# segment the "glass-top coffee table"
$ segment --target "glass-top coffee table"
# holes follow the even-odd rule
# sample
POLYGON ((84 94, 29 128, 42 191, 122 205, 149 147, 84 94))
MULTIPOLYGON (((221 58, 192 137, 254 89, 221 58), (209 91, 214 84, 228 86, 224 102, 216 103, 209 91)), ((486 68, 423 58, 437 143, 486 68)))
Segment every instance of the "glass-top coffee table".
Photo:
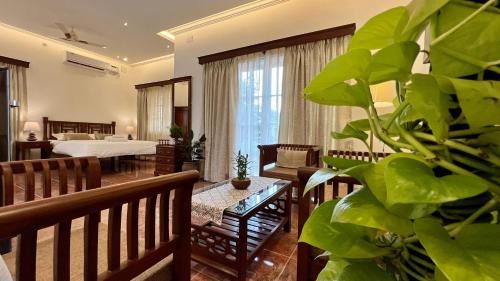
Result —
MULTIPOLYGON (((245 280, 247 267, 274 234, 282 227, 286 232, 290 232, 291 220, 291 181, 280 180, 266 186, 262 189, 252 194, 223 210, 222 220, 220 224, 209 222, 198 224, 193 223, 191 239, 192 252, 191 256, 193 260, 227 273, 239 280, 245 280)), ((203 190, 217 187, 221 184, 216 184, 203 190)))

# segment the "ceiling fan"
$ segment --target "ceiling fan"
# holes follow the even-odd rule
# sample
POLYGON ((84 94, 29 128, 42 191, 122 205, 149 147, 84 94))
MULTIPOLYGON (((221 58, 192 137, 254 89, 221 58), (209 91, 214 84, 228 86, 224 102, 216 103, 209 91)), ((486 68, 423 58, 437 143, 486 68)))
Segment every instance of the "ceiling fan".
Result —
POLYGON ((64 24, 60 23, 55 23, 58 28, 63 32, 64 36, 65 37, 59 38, 62 40, 79 43, 102 48, 107 48, 107 46, 102 44, 94 43, 83 40, 80 40, 78 36, 76 34, 72 26, 70 31, 64 24))

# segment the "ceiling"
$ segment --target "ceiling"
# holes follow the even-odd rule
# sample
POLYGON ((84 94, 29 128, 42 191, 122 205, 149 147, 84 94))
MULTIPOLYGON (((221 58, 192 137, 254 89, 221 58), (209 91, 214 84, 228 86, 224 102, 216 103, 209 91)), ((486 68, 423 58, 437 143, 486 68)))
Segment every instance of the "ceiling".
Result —
POLYGON ((62 33, 54 23, 59 22, 63 23, 69 28, 73 27, 80 40, 84 40, 105 45, 107 49, 75 43, 71 43, 90 51, 114 58, 127 58, 129 64, 173 53, 174 45, 156 34, 160 31, 178 26, 189 22, 251 2, 252 0, 134 0, 17 0, 0 0, 0 22, 48 37, 63 37, 62 33), (126 21, 128 26, 123 26, 126 21))

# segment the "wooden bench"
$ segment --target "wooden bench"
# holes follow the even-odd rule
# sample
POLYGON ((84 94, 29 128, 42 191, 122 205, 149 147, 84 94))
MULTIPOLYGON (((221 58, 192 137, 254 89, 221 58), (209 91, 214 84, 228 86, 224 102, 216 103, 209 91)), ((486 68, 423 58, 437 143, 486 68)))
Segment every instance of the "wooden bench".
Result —
MULTIPOLYGON (((1 163, 4 186, 10 186, 15 174, 24 171, 26 181, 30 187, 36 171, 42 171, 44 199, 32 200, 33 188, 26 192, 28 201, 0 207, 0 239, 8 239, 17 237, 16 252, 3 256, 12 271, 15 266, 15 280, 69 280, 75 278, 87 280, 190 280, 190 221, 191 197, 193 185, 199 178, 198 173, 192 171, 94 189, 100 185, 100 169, 94 170, 93 161, 71 159, 55 160, 61 165, 56 167, 51 160, 45 160, 1 163), (99 175, 99 181, 88 180, 94 176, 87 177, 86 184, 87 189, 70 194, 65 194, 51 197, 48 190, 48 171, 56 170, 64 174, 61 167, 63 162, 67 169, 74 168, 78 171, 84 167, 88 174, 99 175), (53 226, 54 235, 47 241, 36 241, 39 231, 53 226), (81 218, 85 221, 81 230, 72 230, 72 223, 81 218), (126 206, 126 231, 121 231, 122 209, 126 206), (139 238, 140 220, 144 223, 144 239, 139 238), (107 209, 107 224, 100 223, 101 213, 105 213, 107 209), (139 210, 139 205, 145 205, 144 217, 139 210), (170 208, 171 193, 175 194, 172 208, 170 208), (37 253, 46 258, 37 258, 37 253), (157 224, 157 208, 159 216, 157 224)), ((82 175, 77 172, 75 187, 80 186, 78 178, 82 175)), ((13 196, 8 195, 8 202, 13 202, 13 196)))
MULTIPOLYGON (((36 160, 5 162, 0 162, 0 199, 0 207, 51 197, 57 195, 62 195, 75 192, 97 188, 101 186, 101 171, 99 162, 96 157, 80 157, 76 158, 67 158, 36 160), (22 199, 16 195, 16 189, 24 190, 22 199), (54 182, 58 184, 58 191, 55 195, 52 187, 54 182), (36 177, 41 178, 37 186, 36 177)), ((1 241, 0 252, 2 254, 10 251, 10 241, 1 241)))

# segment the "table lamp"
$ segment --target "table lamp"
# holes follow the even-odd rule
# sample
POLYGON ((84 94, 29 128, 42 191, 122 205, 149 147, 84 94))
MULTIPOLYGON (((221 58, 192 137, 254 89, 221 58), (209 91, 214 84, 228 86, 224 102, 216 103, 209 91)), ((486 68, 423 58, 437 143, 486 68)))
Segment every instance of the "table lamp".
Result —
POLYGON ((25 122, 24 126, 23 131, 28 132, 29 132, 29 137, 28 135, 27 141, 36 141, 37 139, 35 133, 40 131, 40 127, 38 123, 39 122, 25 122))
POLYGON ((395 81, 387 81, 389 82, 384 82, 379 84, 373 85, 370 86, 370 88, 375 107, 378 108, 384 108, 389 107, 393 105, 392 102, 396 95, 396 86, 394 82, 395 81))
POLYGON ((128 134, 128 140, 133 140, 132 134, 134 131, 134 127, 132 126, 128 126, 126 127, 126 131, 128 134))
MULTIPOLYGON (((370 86, 370 89, 374 104, 375 108, 379 109, 392 107, 393 105, 392 101, 396 96, 396 85, 394 81, 385 82, 373 85, 370 86)), ((369 138, 369 143, 370 149, 373 149, 373 133, 374 132, 370 131, 369 138)))

